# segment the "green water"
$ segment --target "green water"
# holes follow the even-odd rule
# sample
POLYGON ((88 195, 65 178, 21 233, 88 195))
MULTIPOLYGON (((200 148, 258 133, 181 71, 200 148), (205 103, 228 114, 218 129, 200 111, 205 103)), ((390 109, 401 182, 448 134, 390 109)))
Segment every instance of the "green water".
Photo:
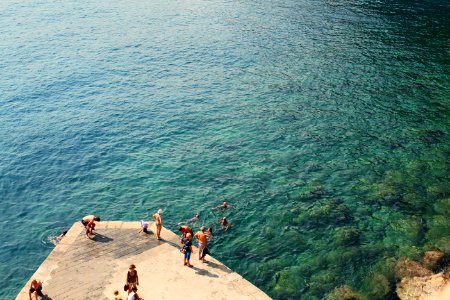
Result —
POLYGON ((52 249, 46 238, 92 212, 107 220, 145 220, 159 208, 165 208, 165 225, 175 231, 178 223, 200 212, 200 224, 210 226, 226 215, 234 227, 225 233, 217 226, 211 249, 217 258, 276 299, 323 299, 338 286, 347 285, 367 299, 395 299, 392 288, 396 279, 392 268, 398 258, 406 256, 419 261, 424 251, 437 249, 450 253, 449 137, 450 115, 450 6, 444 1, 184 1, 111 3, 94 1, 20 2, 9 0, 0 3, 0 65, 3 71, 0 77, 0 194, 1 202, 0 273, 5 275, 0 284, 0 297, 12 299, 52 249), (210 209, 225 200, 238 207, 220 214, 210 209))

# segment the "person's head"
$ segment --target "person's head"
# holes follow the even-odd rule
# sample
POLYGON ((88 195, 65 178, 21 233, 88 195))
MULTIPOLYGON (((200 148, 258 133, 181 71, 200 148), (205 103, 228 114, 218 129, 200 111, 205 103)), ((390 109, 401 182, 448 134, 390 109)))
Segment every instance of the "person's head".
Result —
POLYGON ((226 221, 227 220, 226 217, 223 217, 222 220, 226 221))
POLYGON ((227 202, 223 202, 223 206, 227 206, 227 202))
POLYGON ((194 217, 198 218, 199 217, 199 213, 196 213, 194 217))
POLYGON ((213 232, 212 228, 210 226, 208 229, 208 232, 212 234, 213 232))
POLYGON ((132 263, 129 267, 130 270, 135 270, 136 268, 137 267, 133 264, 132 263))
POLYGON ((178 229, 179 231, 183 231, 181 230, 183 229, 181 225, 178 229))
POLYGON ((118 290, 115 290, 114 293, 115 297, 116 296, 119 294, 118 290))
POLYGON ((32 285, 37 284, 37 280, 35 279, 33 279, 31 283, 32 285))
POLYGON ((187 233, 186 236, 188 239, 191 239, 192 237, 191 233, 187 233))
POLYGON ((203 225, 200 229, 203 233, 205 229, 205 228, 203 225))
POLYGON ((159 214, 163 214, 164 211, 161 209, 160 209, 156 212, 159 214))
POLYGON ((100 217, 97 216, 95 217, 94 218, 95 221, 100 221, 100 217))

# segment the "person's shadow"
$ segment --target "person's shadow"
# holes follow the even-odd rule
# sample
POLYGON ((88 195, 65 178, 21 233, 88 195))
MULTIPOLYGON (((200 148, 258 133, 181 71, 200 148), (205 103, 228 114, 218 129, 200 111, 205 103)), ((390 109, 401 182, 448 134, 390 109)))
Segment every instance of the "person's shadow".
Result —
POLYGON ((52 300, 52 298, 47 295, 43 295, 45 296, 41 297, 41 300, 52 300))
POLYGON ((107 243, 113 241, 113 239, 109 237, 102 235, 98 233, 91 239, 91 240, 103 243, 107 243))
POLYGON ((192 269, 194 269, 196 272, 196 274, 210 277, 216 278, 220 277, 217 275, 212 273, 207 270, 198 268, 198 267, 193 266, 192 269))

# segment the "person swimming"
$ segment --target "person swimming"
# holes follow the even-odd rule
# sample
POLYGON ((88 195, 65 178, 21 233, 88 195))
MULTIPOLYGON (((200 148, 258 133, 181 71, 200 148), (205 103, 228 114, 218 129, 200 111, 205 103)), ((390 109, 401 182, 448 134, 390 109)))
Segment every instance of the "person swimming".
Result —
POLYGON ((224 203, 220 205, 211 209, 215 210, 218 209, 222 210, 227 208, 231 208, 235 209, 236 207, 229 204, 226 202, 222 202, 224 203))
POLYGON ((196 213, 193 218, 190 219, 186 222, 194 224, 194 226, 199 219, 199 213, 196 213))
POLYGON ((61 230, 61 234, 57 236, 50 236, 48 237, 48 241, 52 243, 52 244, 56 246, 62 239, 67 233, 69 231, 65 230, 61 230))
POLYGON ((226 217, 223 217, 219 222, 218 220, 217 224, 222 224, 223 229, 226 231, 231 227, 231 225, 228 221, 226 217))

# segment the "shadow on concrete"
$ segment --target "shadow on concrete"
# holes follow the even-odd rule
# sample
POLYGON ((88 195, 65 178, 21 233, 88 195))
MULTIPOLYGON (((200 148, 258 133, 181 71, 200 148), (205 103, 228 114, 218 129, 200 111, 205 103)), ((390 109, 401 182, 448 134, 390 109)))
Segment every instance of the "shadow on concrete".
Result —
POLYGON ((191 268, 194 269, 198 275, 206 276, 214 278, 218 278, 219 276, 210 272, 207 270, 198 268, 194 266, 191 268))
POLYGON ((220 264, 218 264, 209 260, 208 259, 207 265, 213 268, 215 268, 227 273, 232 273, 232 271, 224 265, 220 264))
POLYGON ((45 296, 41 297, 41 300, 52 300, 52 298, 47 295, 43 295, 45 296))
POLYGON ((100 242, 103 243, 108 243, 114 240, 111 238, 98 233, 91 239, 94 241, 100 242))

